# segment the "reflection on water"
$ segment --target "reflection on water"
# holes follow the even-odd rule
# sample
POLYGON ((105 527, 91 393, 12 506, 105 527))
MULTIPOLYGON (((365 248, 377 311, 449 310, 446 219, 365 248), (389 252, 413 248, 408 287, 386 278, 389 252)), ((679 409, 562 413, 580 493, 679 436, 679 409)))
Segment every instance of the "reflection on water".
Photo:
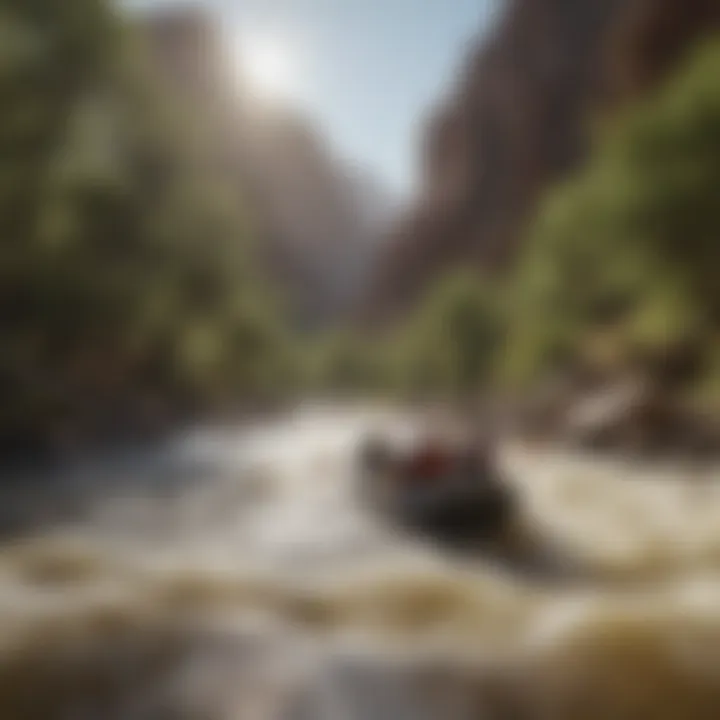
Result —
POLYGON ((388 719, 505 718, 715 718, 720 697, 720 510, 720 483, 682 468, 642 471, 618 464, 507 449, 507 471, 523 497, 524 515, 506 542, 488 557, 455 557, 377 523, 352 502, 350 463, 357 438, 380 423, 399 433, 407 430, 402 419, 385 412, 309 408, 265 427, 192 431, 158 450, 84 462, 52 478, 11 483, 2 511, 4 527, 14 532, 0 555, 0 716, 4 719, 185 718, 283 720, 388 719))

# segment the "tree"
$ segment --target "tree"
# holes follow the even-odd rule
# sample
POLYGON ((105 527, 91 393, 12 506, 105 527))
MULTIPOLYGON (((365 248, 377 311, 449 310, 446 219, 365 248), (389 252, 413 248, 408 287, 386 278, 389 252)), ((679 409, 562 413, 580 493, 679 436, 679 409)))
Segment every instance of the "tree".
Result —
POLYGON ((409 323, 403 343, 400 366, 403 384, 413 391, 448 392, 461 395, 478 390, 489 383, 493 376, 503 336, 503 324, 502 306, 497 290, 481 278, 472 273, 458 273, 443 279, 429 295, 409 323))
POLYGON ((0 390, 5 401, 0 413, 0 440, 28 435, 45 436, 67 426, 94 427, 127 416, 134 423, 149 400, 171 414, 206 408, 223 396, 241 399, 244 394, 269 391, 284 371, 277 368, 287 361, 287 340, 270 298, 260 288, 252 270, 249 226, 238 198, 241 190, 208 162, 213 142, 199 113, 177 111, 182 102, 156 83, 141 42, 103 0, 28 0, 0 11, 0 36, 16 38, 0 48, 0 98, 5 112, 0 120, 0 244, 0 325, 4 346, 0 367, 0 390))
POLYGON ((618 355, 629 362, 638 356, 659 358, 684 345, 703 355, 713 349, 720 319, 720 288, 716 277, 720 254, 720 209, 716 201, 720 178, 720 44, 716 42, 699 49, 692 59, 660 90, 619 117, 603 137, 587 170, 551 195, 539 217, 513 292, 510 366, 516 378, 533 376, 561 363, 578 363, 591 340, 601 333, 614 338, 619 347, 618 355))

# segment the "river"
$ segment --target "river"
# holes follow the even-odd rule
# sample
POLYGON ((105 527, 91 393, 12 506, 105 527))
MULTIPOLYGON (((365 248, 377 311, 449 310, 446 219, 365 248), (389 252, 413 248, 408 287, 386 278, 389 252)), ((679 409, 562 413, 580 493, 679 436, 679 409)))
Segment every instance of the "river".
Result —
POLYGON ((0 550, 0 717, 4 720, 380 720, 717 718, 720 696, 720 472, 678 465, 653 468, 508 445, 501 454, 507 477, 522 498, 522 515, 507 545, 491 556, 461 557, 385 526, 356 505, 352 490, 352 458, 357 443, 369 429, 411 435, 413 420, 394 410, 306 405, 283 417, 252 426, 191 429, 155 450, 78 462, 52 476, 7 483, 0 519, 9 532, 0 550))

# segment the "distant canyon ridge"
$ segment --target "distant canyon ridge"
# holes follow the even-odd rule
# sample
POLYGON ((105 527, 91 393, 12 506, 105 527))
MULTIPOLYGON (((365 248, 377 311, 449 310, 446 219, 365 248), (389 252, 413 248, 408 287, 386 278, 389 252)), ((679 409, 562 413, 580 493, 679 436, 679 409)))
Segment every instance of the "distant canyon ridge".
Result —
POLYGON ((178 100, 202 111, 204 125, 211 142, 209 162, 224 175, 237 200, 245 208, 257 242, 260 265, 278 290, 294 326, 301 330, 323 329, 352 316, 370 285, 378 239, 382 238, 391 200, 385 189, 363 170, 351 166, 335 157, 321 130, 295 108, 260 102, 242 86, 240 74, 232 64, 219 21, 203 8, 172 6, 144 14, 139 22, 152 62, 162 84, 178 100))
POLYGON ((216 141, 216 159, 238 187, 238 201, 247 204, 259 234, 262 263, 283 293, 298 328, 321 328, 361 319, 379 323, 405 314, 440 275, 460 265, 500 275, 513 267, 529 225, 546 190, 581 166, 589 152, 595 126, 630 101, 649 91, 668 74, 698 37, 720 28, 720 4, 715 0, 508 0, 499 6, 496 26, 469 52, 455 83, 427 120, 420 153, 422 173, 417 194, 403 211, 393 213, 393 201, 375 179, 340 162, 328 146, 321 131, 294 109, 258 107, 231 76, 218 27, 204 11, 182 8, 155 11, 142 19, 156 64, 166 84, 188 101, 203 107, 216 141))

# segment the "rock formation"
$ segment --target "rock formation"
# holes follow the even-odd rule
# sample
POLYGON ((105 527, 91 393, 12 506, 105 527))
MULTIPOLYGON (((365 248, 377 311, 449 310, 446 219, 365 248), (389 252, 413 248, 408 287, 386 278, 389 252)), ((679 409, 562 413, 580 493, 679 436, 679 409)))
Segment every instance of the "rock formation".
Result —
POLYGON ((648 90, 670 70, 697 36, 718 26, 720 2, 706 0, 509 0, 495 29, 469 57, 450 98, 429 122, 422 151, 424 170, 420 192, 393 231, 369 303, 371 316, 381 321, 409 307, 437 276, 454 267, 470 263, 495 273, 512 267, 538 202, 547 189, 577 168, 588 155, 594 117, 619 100, 648 90))
POLYGON ((142 19, 153 62, 165 86, 180 99, 202 109, 203 120, 212 139, 208 161, 223 169, 236 189, 238 201, 247 207, 258 238, 258 251, 271 279, 284 297, 298 327, 313 328, 342 320, 357 301, 368 275, 376 232, 375 215, 379 209, 367 207, 367 180, 335 158, 321 131, 295 109, 260 104, 242 89, 240 79, 233 76, 221 33, 206 12, 183 7, 156 11, 142 19))

